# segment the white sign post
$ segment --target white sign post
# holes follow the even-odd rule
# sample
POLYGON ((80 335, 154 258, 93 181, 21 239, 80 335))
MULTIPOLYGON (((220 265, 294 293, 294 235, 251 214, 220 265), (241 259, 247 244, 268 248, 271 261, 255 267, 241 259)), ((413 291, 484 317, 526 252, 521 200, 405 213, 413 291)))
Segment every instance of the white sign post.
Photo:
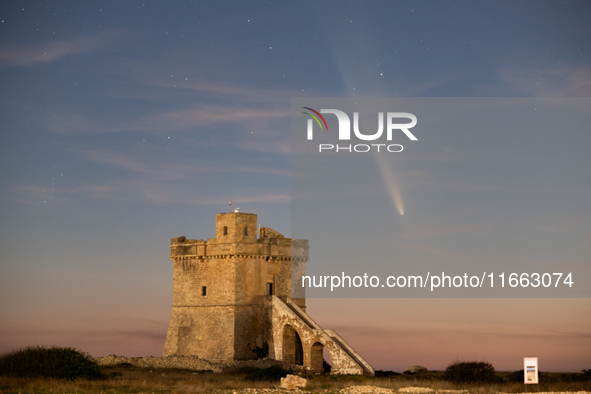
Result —
MULTIPOLYGON (((539 384, 538 373, 538 357, 524 357, 524 385, 531 384, 539 384)), ((525 390, 527 393, 527 386, 525 386, 525 390)), ((539 392, 539 385, 538 390, 539 392)))

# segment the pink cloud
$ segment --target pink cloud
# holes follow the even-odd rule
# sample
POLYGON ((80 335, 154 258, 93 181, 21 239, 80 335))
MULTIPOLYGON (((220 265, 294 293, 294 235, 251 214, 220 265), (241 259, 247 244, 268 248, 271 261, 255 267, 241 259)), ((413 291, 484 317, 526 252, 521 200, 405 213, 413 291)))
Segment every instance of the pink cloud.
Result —
POLYGON ((0 51, 0 64, 7 66, 27 66, 39 63, 47 63, 59 60, 68 56, 85 55, 100 50, 122 33, 119 32, 107 32, 68 40, 53 41, 40 44, 18 47, 8 48, 0 51))

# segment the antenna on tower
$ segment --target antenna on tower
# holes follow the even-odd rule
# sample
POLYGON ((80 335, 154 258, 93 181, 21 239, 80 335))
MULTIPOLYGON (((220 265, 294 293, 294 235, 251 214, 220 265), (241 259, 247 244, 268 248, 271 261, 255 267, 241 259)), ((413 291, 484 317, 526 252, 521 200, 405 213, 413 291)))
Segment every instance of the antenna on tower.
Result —
POLYGON ((232 199, 229 203, 230 207, 230 212, 232 212, 232 207, 233 201, 232 199))

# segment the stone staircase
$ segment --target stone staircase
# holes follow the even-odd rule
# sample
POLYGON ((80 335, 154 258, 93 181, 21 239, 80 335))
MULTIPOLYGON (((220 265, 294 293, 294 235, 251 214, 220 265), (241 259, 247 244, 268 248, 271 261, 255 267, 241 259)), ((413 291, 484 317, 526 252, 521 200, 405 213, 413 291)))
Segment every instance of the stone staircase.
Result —
POLYGON ((373 368, 341 337, 333 330, 324 330, 307 314, 288 297, 268 296, 266 302, 270 312, 273 323, 273 339, 269 357, 283 360, 283 332, 288 325, 296 330, 301 340, 304 354, 304 365, 313 370, 317 369, 319 364, 322 365, 322 353, 318 354, 319 344, 328 349, 332 360, 332 374, 361 374, 371 376, 375 373, 373 368))

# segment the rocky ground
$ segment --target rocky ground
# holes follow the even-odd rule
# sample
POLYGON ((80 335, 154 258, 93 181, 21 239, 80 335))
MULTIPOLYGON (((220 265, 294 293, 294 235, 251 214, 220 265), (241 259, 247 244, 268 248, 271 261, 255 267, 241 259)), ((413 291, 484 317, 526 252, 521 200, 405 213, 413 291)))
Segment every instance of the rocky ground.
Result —
MULTIPOLYGON (((428 393, 437 394, 456 394, 469 393, 469 390, 434 390, 422 387, 408 387, 397 390, 389 389, 375 386, 362 385, 358 386, 353 386, 339 390, 314 390, 313 394, 327 394, 331 393, 346 394, 409 394, 407 393, 420 394, 428 393)), ((286 390, 278 387, 273 389, 254 389, 232 390, 225 390, 215 391, 219 394, 256 394, 263 393, 268 394, 277 393, 281 393, 285 394, 290 392, 290 390, 286 390)), ((541 392, 538 394, 591 394, 591 392, 585 391, 578 391, 574 392, 541 392)), ((299 392, 303 394, 312 392, 305 390, 291 390, 291 392, 299 392)), ((496 394, 508 394, 500 392, 496 394)))
POLYGON ((181 356, 159 357, 147 356, 149 357, 133 357, 117 356, 113 354, 105 357, 98 357, 94 359, 99 366, 113 366, 123 364, 130 364, 137 367, 146 368, 173 368, 186 369, 198 371, 205 371, 222 372, 222 366, 218 364, 215 364, 195 356, 181 356))
MULTIPOLYGON (((24 379, 0 377, 0 394, 13 393, 83 393, 90 394, 123 393, 132 392, 136 394, 179 394, 183 393, 200 394, 261 394, 280 393, 287 394, 288 390, 282 389, 279 381, 248 381, 248 367, 263 368, 278 365, 297 374, 302 371, 276 360, 256 360, 236 362, 231 364, 217 364, 192 356, 150 357, 127 357, 111 355, 94 359, 103 367, 103 373, 110 378, 104 381, 59 381, 48 379, 24 379)), ((430 379, 414 379, 403 374, 393 378, 387 377, 371 378, 359 376, 311 376, 302 373, 301 376, 309 376, 305 387, 297 391, 307 394, 509 394, 524 393, 523 384, 479 385, 456 386, 441 380, 435 375, 430 379)), ((589 382, 546 384, 543 394, 547 394, 553 389, 553 394, 591 394, 589 382)), ((531 394, 538 394, 537 387, 527 387, 531 394)))
MULTIPOLYGON (((439 394, 457 394, 468 393, 468 390, 435 390, 423 387, 406 387, 395 390, 372 386, 353 386, 346 388, 339 391, 340 394, 393 394, 397 393, 410 394, 424 394, 428 393, 439 394)), ((577 392, 561 392, 559 393, 555 392, 551 393, 545 392, 541 392, 538 394, 589 394, 589 392, 583 391, 579 391, 577 392)), ((507 394, 505 393, 497 393, 500 394, 507 394)))
POLYGON ((268 359, 237 361, 229 364, 213 363, 195 356, 179 356, 157 357, 150 356, 144 357, 128 357, 111 354, 105 357, 98 357, 94 359, 100 366, 114 366, 122 364, 130 364, 134 366, 142 368, 169 369, 173 368, 197 371, 209 371, 216 372, 231 373, 245 367, 266 368, 274 365, 278 365, 287 370, 298 372, 304 371, 306 367, 292 365, 280 361, 268 359))
MULTIPOLYGON (((336 393, 343 394, 423 394, 427 393, 438 394, 456 394, 469 393, 469 390, 437 390, 421 387, 407 387, 395 390, 374 386, 362 385, 358 385, 335 391, 336 393)), ((224 393, 233 394, 284 393, 290 392, 288 390, 284 390, 279 388, 273 389, 255 389, 231 390, 223 391, 224 393)), ((575 392, 541 392, 538 394, 591 394, 591 392, 583 391, 579 391, 575 392)), ((314 393, 334 393, 334 390, 314 390, 314 393)), ((303 393, 308 392, 305 390, 295 390, 303 393)), ((496 394, 508 394, 500 392, 496 394)))

